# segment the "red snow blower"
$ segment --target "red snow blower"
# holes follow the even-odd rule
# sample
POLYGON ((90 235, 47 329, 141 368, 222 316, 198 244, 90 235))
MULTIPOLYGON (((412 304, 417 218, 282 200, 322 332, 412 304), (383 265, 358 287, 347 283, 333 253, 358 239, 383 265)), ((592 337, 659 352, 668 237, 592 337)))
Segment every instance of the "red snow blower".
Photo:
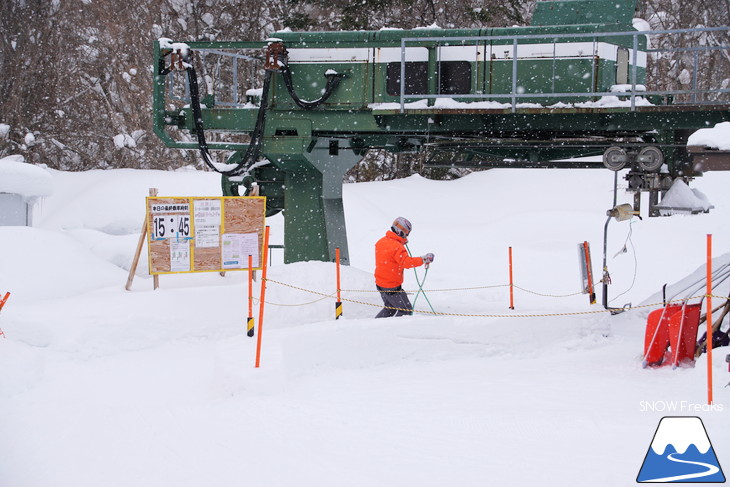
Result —
POLYGON ((676 367, 681 363, 694 362, 695 352, 695 344, 700 318, 701 304, 685 304, 679 305, 668 305, 663 308, 652 311, 647 320, 645 336, 643 367, 651 366, 670 365, 676 367))

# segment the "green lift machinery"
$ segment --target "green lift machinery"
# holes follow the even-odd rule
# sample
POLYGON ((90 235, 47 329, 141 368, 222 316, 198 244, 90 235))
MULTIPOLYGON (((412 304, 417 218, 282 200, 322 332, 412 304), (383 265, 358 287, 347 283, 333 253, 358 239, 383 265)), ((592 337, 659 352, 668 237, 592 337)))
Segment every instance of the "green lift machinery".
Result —
POLYGON ((690 132, 730 119, 730 88, 710 85, 698 75, 702 59, 713 56, 727 63, 721 52, 729 47, 680 44, 672 39, 699 38, 701 33, 727 35, 730 27, 642 32, 632 28, 636 0, 564 0, 537 3, 531 26, 510 28, 390 30, 346 32, 277 32, 263 42, 177 42, 162 38, 154 43, 155 72, 153 98, 154 131, 168 147, 198 150, 208 167, 221 173, 223 195, 258 194, 267 197, 267 215, 285 213, 284 262, 335 260, 335 249, 340 247, 342 264, 349 262, 342 194, 343 176, 372 149, 424 153, 425 165, 480 168, 501 167, 606 167, 614 171, 627 168, 628 189, 635 194, 634 210, 639 211, 641 192, 650 193, 650 216, 659 214, 654 207, 676 178, 688 181, 699 175, 685 144, 690 132), (690 56, 689 82, 674 90, 652 90, 651 80, 663 75, 660 61, 667 56, 690 56), (602 162, 576 162, 575 157, 603 155, 602 162), (206 91, 199 90, 199 73, 206 91))

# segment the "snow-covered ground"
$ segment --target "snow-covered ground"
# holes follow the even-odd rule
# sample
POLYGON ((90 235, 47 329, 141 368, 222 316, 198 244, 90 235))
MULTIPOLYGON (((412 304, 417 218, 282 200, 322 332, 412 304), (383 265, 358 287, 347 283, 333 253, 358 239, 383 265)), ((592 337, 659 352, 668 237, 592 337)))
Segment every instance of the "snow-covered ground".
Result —
MULTIPOLYGON (((123 289, 144 218, 144 198, 151 186, 168 196, 218 196, 220 179, 214 174, 189 170, 172 172, 117 170, 71 173, 51 171, 54 193, 43 200, 34 228, 0 226, 0 293, 11 292, 0 321, 0 445, 0 487, 307 486, 616 486, 633 484, 661 416, 701 416, 722 466, 730 465, 730 388, 723 387, 730 379, 724 359, 730 348, 714 351, 714 409, 707 408, 705 355, 691 368, 641 369, 643 334, 650 305, 612 317, 598 304, 592 305, 580 291, 577 244, 590 242, 595 274, 601 274, 605 213, 613 204, 613 174, 606 170, 514 170, 478 172, 456 181, 432 181, 416 176, 396 181, 345 185, 344 197, 352 266, 343 268, 343 290, 344 316, 335 322, 333 301, 272 282, 328 293, 335 291, 335 264, 316 262, 283 265, 280 251, 275 250, 267 289, 261 367, 254 368, 256 340, 246 336, 247 281, 242 272, 165 275, 155 292, 143 258, 131 291, 123 289), (414 254, 436 253, 424 285, 430 302, 439 314, 374 320, 381 300, 373 291, 373 246, 397 215, 409 218, 414 226, 409 245, 414 254), (514 254, 515 310, 508 309, 508 247, 514 254)), ((613 306, 661 303, 661 287, 703 275, 707 234, 713 235, 717 266, 730 260, 730 173, 709 173, 694 182, 716 208, 707 214, 608 223, 608 266, 613 282, 608 291, 613 306)), ((271 217, 272 243, 283 243, 281 216, 271 217)), ((416 288, 412 270, 406 274, 406 289, 416 288)), ((631 202, 631 196, 619 190, 619 203, 631 202)), ((728 296, 728 282, 713 293, 728 296)), ((429 309, 421 297, 415 308, 429 309)))

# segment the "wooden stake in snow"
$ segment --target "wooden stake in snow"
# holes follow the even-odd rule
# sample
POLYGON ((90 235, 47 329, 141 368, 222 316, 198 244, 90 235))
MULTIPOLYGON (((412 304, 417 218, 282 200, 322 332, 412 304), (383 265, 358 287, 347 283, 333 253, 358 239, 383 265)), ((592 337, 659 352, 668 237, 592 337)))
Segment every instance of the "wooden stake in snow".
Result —
MULTIPOLYGON (((130 270, 127 282, 124 288, 128 291, 131 290, 132 283, 135 275, 137 266, 139 261, 142 249, 147 236, 148 226, 146 216, 143 224, 140 237, 130 270)), ((149 188, 149 197, 156 197, 158 193, 158 188, 149 188)), ((153 275, 154 290, 158 288, 159 282, 158 275, 153 275)))

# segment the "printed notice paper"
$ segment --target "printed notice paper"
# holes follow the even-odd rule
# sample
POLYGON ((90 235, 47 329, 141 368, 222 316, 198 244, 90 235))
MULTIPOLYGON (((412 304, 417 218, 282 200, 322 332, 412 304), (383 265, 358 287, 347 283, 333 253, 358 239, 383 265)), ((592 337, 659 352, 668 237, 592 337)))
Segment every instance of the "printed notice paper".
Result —
POLYGON ((222 249, 222 269, 235 269, 248 268, 248 256, 252 255, 252 266, 255 268, 259 267, 258 248, 259 239, 257 233, 251 233, 247 234, 223 234, 221 243, 222 249))
POLYGON ((195 248, 207 248, 218 247, 220 243, 221 205, 221 201, 218 199, 214 200, 194 200, 195 248))
POLYGON ((170 245, 170 272, 190 272, 190 249, 189 240, 182 239, 184 240, 169 239, 170 245))

